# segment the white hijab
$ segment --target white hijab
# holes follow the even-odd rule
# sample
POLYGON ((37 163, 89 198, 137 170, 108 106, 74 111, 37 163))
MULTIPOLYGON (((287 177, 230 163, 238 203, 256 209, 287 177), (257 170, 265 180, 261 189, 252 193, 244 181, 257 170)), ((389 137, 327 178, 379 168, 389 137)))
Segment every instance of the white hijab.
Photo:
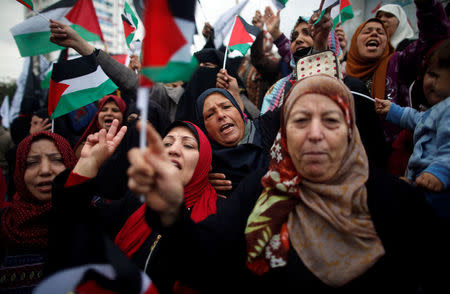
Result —
POLYGON ((410 39, 414 36, 414 32, 409 22, 405 12, 401 6, 394 4, 387 4, 378 9, 376 13, 378 13, 378 11, 382 11, 390 13, 394 15, 398 19, 399 23, 397 28, 394 34, 390 38, 390 42, 395 49, 399 43, 405 39, 410 39))

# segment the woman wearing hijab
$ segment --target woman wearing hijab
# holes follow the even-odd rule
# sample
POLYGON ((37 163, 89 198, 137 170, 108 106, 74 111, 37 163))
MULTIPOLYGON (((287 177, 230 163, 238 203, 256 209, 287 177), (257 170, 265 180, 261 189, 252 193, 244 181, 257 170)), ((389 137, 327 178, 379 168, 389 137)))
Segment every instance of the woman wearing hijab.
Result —
MULTIPOLYGON (((412 104, 409 95, 409 87, 419 73, 423 58, 432 45, 439 40, 450 36, 450 23, 446 17, 442 4, 434 0, 415 0, 417 11, 419 38, 404 50, 396 52, 390 44, 390 40, 383 23, 380 19, 374 18, 367 20, 358 27, 353 35, 348 55, 346 71, 349 76, 358 78, 365 82, 367 87, 370 91, 372 98, 387 99, 401 106, 408 106, 412 104)), ((384 128, 386 140, 389 144, 393 142, 400 130, 395 126, 384 122, 384 128)))
POLYGON ((56 175, 66 169, 75 166, 76 159, 69 143, 62 137, 56 134, 44 131, 35 133, 26 137, 18 146, 14 176, 16 191, 9 206, 0 211, 0 238, 1 242, 0 281, 0 291, 5 290, 9 293, 23 293, 23 291, 31 291, 43 276, 44 265, 47 261, 48 247, 48 231, 52 193, 52 182, 56 175))
MULTIPOLYGON (((271 162, 268 170, 257 171, 246 178, 220 210, 202 222, 195 224, 176 211, 182 202, 183 196, 177 192, 173 180, 170 187, 159 181, 145 193, 147 205, 155 211, 157 199, 168 205, 161 215, 162 224, 167 227, 171 242, 160 249, 166 251, 167 262, 172 264, 173 274, 207 293, 228 292, 239 287, 240 292, 263 293, 381 293, 389 289, 398 292, 415 293, 419 287, 430 291, 447 289, 445 271, 438 266, 447 264, 449 259, 444 234, 448 227, 440 227, 440 222, 425 203, 424 197, 415 188, 381 171, 369 171, 367 158, 355 124, 353 98, 347 87, 340 80, 324 75, 303 78, 294 85, 283 106, 280 130, 271 151, 271 162), (178 246, 183 241, 183 250, 178 246)), ((150 165, 156 179, 164 177, 164 171, 158 162, 150 165)), ((130 173, 130 182, 142 183, 141 179, 130 173)))
MULTIPOLYGON (((232 191, 244 177, 254 169, 267 167, 269 160, 268 153, 279 127, 279 108, 274 111, 269 111, 262 116, 255 120, 250 120, 245 117, 234 96, 226 90, 218 88, 212 88, 204 92, 198 97, 196 105, 196 122, 208 137, 211 143, 213 156, 211 172, 215 174, 224 174, 226 181, 231 181, 232 191)), ((230 195, 231 191, 220 191, 226 196, 230 195)))
POLYGON ((79 159, 80 153, 84 145, 84 143, 89 135, 99 131, 100 129, 104 129, 108 130, 112 123, 113 119, 118 119, 120 124, 124 123, 124 118, 127 106, 123 100, 119 97, 115 95, 107 95, 99 101, 97 113, 96 113, 88 126, 81 137, 78 141, 74 148, 75 153, 79 159))
POLYGON ((386 4, 379 8, 376 13, 376 18, 382 20, 390 40, 391 45, 397 50, 401 50, 405 48, 405 47, 414 40, 410 40, 414 37, 414 32, 410 24, 406 14, 402 7, 396 4, 386 4))
MULTIPOLYGON (((161 289, 170 289, 175 281, 166 279, 162 275, 167 269, 160 265, 152 265, 152 257, 157 251, 157 245, 162 237, 160 229, 147 225, 144 218, 146 207, 135 195, 128 193, 119 200, 112 200, 106 203, 96 203, 93 208, 90 204, 98 187, 96 176, 99 166, 113 153, 126 131, 125 126, 116 134, 118 124, 116 119, 106 137, 106 132, 102 131, 106 141, 110 141, 113 147, 106 151, 100 148, 105 144, 95 138, 102 135, 98 133, 87 138, 88 146, 84 147, 79 161, 73 170, 65 170, 55 181, 55 202, 54 207, 57 217, 55 222, 61 226, 56 235, 58 245, 68 238, 74 238, 70 232, 64 237, 64 233, 67 229, 65 224, 74 218, 81 222, 79 215, 87 215, 90 223, 99 224, 102 228, 114 241, 117 246, 143 270, 151 275, 161 289)), ((161 146, 169 163, 168 169, 173 171, 172 176, 181 179, 184 189, 186 214, 195 222, 199 222, 211 214, 216 213, 216 207, 222 203, 223 198, 218 197, 215 191, 208 181, 208 175, 211 164, 212 152, 208 139, 198 127, 189 122, 176 121, 168 127, 161 146)), ((69 256, 66 252, 60 251, 61 257, 54 259, 53 269, 59 269, 70 266, 75 266, 84 259, 77 257, 69 256)), ((177 289, 183 289, 180 283, 176 283, 177 289)), ((143 156, 142 161, 151 160, 143 156)), ((141 155, 141 150, 135 150, 141 155)), ((139 170, 145 174, 146 170, 139 170)))

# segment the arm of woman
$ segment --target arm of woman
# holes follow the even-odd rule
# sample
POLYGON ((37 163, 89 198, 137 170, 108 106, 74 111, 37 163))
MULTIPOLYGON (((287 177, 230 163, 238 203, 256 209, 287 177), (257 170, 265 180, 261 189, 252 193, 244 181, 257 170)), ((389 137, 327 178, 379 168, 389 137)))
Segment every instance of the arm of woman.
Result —
POLYGON ((280 73, 279 70, 279 61, 271 58, 265 55, 264 48, 264 33, 265 32, 261 31, 256 38, 254 42, 251 47, 251 54, 250 56, 252 65, 255 67, 265 80, 269 81, 272 84, 277 81, 277 79, 280 73))
MULTIPOLYGON (((108 54, 99 49, 96 57, 97 61, 109 78, 123 91, 129 94, 127 97, 135 98, 138 85, 138 75, 131 69, 118 62, 108 54)), ((82 56, 86 56, 94 53, 95 47, 90 44, 86 41, 75 31, 69 26, 59 22, 51 20, 50 23, 50 30, 51 32, 50 41, 60 46, 73 48, 75 50, 82 56)))

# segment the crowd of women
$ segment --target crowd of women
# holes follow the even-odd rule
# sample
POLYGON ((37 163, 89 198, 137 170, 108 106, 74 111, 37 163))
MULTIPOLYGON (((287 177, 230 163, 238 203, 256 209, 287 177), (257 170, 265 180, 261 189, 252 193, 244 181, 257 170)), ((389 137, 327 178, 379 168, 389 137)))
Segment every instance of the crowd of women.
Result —
MULTIPOLYGON (((59 45, 72 48, 82 55, 94 55, 104 71, 119 87, 119 91, 101 99, 79 133, 49 132, 48 119, 37 110, 22 116, 16 124, 27 130, 13 135, 16 146, 9 149, 8 192, 0 204, 0 293, 230 293, 287 293, 317 291, 324 293, 379 293, 383 291, 402 293, 447 293, 450 258, 448 234, 450 227, 450 84, 450 21, 441 3, 436 0, 415 0, 419 32, 416 40, 402 8, 397 5, 383 5, 372 18, 359 25, 349 43, 340 25, 333 31, 329 10, 322 16, 298 17, 289 40, 279 29, 280 15, 267 7, 263 15, 257 10, 252 23, 262 29, 247 58, 234 58, 222 69, 224 55, 220 48, 207 48, 195 53, 200 65, 187 83, 155 84, 150 93, 149 121, 141 121, 135 105, 139 65, 137 57, 128 68, 116 62, 109 55, 86 42, 71 27, 55 21, 50 21, 51 41, 59 45), (145 132, 147 145, 144 151, 138 147, 141 129, 145 132), (279 51, 272 52, 272 41, 279 51)), ((205 38, 214 38, 213 28, 207 24, 204 30, 205 38)))

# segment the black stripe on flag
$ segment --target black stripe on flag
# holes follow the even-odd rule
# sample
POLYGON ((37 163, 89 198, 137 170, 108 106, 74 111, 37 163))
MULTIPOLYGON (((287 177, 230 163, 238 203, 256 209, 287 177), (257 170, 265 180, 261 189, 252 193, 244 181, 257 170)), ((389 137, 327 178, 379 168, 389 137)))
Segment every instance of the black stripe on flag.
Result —
POLYGON ((63 80, 74 78, 86 75, 96 71, 98 66, 95 55, 91 54, 92 55, 84 56, 78 58, 55 63, 53 67, 51 78, 54 82, 59 82, 63 80))
POLYGON ((74 6, 77 1, 78 0, 62 0, 44 9, 42 12, 45 12, 53 10, 59 8, 70 7, 74 6))
POLYGON ((248 33, 252 35, 256 38, 259 33, 260 33, 260 29, 255 26, 253 26, 249 24, 240 16, 238 16, 242 23, 245 29, 248 33))
POLYGON ((126 22, 130 27, 134 27, 134 23, 133 25, 128 18, 123 14, 121 14, 122 21, 126 22))
POLYGON ((171 11, 173 17, 184 19, 193 22, 195 22, 195 10, 196 0, 166 0, 168 1, 168 5, 171 11))

